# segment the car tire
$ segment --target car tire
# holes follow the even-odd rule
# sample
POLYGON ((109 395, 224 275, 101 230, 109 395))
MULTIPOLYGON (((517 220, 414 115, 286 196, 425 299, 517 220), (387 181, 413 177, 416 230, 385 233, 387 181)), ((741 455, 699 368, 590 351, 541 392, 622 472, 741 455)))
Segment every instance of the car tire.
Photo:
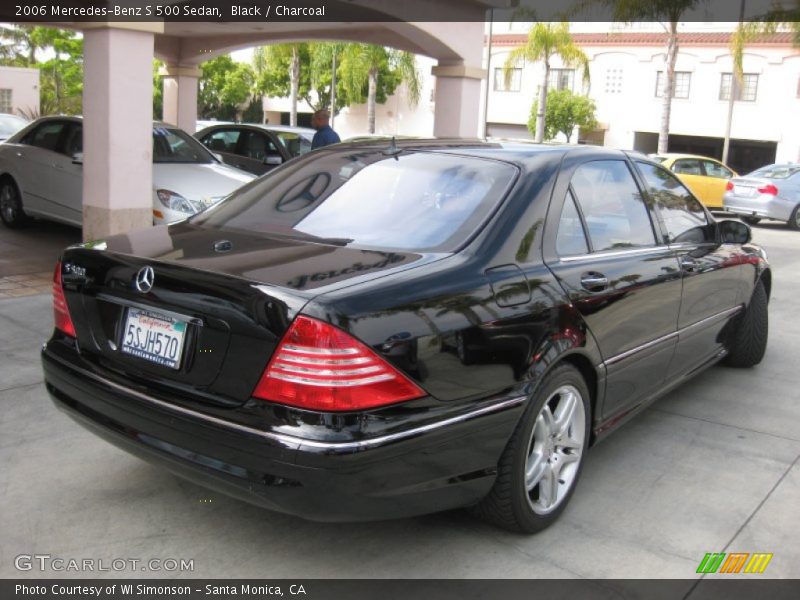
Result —
POLYGON ((14 181, 10 177, 0 180, 0 218, 5 225, 10 228, 20 228, 27 224, 28 218, 24 211, 19 191, 14 181))
POLYGON ((490 523, 515 532, 534 533, 543 530, 554 522, 563 511, 575 489, 582 467, 589 439, 591 415, 588 388, 580 372, 571 365, 563 364, 553 369, 543 380, 530 400, 523 416, 516 428, 499 461, 497 477, 491 491, 474 509, 474 513, 490 523), (571 404, 570 420, 563 420, 571 404))
POLYGON ((744 368, 755 366, 761 362, 766 350, 768 335, 768 300, 764 284, 759 280, 756 285, 750 303, 738 322, 732 337, 728 355, 725 359, 725 363, 733 367, 744 368))
POLYGON ((741 219, 743 222, 751 226, 754 226, 761 222, 761 217, 743 216, 742 215, 741 219))
POLYGON ((787 225, 790 229, 796 230, 800 230, 800 205, 797 205, 791 214, 790 218, 787 225))

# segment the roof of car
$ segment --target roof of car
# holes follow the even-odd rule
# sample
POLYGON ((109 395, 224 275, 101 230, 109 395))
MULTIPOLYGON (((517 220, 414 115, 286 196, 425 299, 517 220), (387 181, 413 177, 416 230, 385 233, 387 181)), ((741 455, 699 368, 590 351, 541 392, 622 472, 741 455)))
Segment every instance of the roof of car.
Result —
POLYGON ((720 162, 719 160, 712 157, 691 154, 677 153, 655 153, 650 156, 655 157, 677 160, 686 158, 693 159, 711 160, 715 162, 720 162))

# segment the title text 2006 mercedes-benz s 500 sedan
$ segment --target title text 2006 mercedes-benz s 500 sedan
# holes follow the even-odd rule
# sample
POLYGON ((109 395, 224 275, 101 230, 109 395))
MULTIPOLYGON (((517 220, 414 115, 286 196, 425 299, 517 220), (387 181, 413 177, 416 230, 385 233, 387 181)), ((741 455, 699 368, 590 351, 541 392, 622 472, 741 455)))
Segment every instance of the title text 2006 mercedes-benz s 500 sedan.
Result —
POLYGON ((181 223, 128 233, 65 250, 54 278, 55 331, 42 353, 47 388, 58 407, 108 441, 202 484, 273 509, 317 520, 355 520, 407 516, 465 506, 502 527, 533 533, 550 524, 563 511, 576 486, 587 447, 656 398, 722 358, 737 367, 758 364, 765 352, 771 271, 763 251, 750 243, 750 229, 738 221, 715 221, 673 174, 641 155, 600 148, 497 144, 450 140, 373 141, 332 146, 295 159, 242 188, 221 203, 181 223))

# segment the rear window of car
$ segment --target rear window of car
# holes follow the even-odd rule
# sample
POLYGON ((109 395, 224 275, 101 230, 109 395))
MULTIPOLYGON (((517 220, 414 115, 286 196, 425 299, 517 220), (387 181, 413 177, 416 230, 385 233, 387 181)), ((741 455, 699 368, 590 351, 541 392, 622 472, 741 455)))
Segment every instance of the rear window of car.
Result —
POLYGON ((471 236, 496 208, 515 178, 518 169, 507 163, 488 159, 424 152, 404 152, 389 156, 380 151, 360 149, 319 155, 314 153, 292 162, 240 190, 218 205, 192 219, 192 223, 209 227, 279 235, 303 239, 318 239, 343 245, 435 252, 453 252, 471 236))
POLYGON ((761 177, 771 179, 787 179, 800 172, 800 165, 773 165, 752 171, 748 176, 754 177, 761 177))

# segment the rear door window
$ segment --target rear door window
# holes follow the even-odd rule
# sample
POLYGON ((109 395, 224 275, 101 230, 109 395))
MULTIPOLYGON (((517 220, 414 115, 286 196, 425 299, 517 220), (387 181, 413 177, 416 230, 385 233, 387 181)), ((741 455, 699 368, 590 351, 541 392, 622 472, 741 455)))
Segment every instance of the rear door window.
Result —
POLYGON ((571 185, 586 224, 592 252, 655 245, 656 239, 649 213, 642 194, 625 162, 621 160, 604 160, 585 163, 576 170, 571 180, 571 185))
POLYGON ((702 161, 706 176, 724 179, 729 179, 734 175, 731 171, 722 165, 713 161, 707 160, 702 161))
POLYGON ((562 211, 557 234, 556 245, 557 253, 561 256, 574 256, 588 253, 589 249, 581 218, 576 206, 574 198, 571 192, 568 192, 562 211))
POLYGON ((669 243, 699 243, 710 242, 714 240, 712 228, 704 208, 700 203, 674 175, 665 169, 649 163, 636 162, 648 188, 648 194, 654 204, 655 208, 666 227, 669 243))
POLYGON ((262 160, 266 157, 276 155, 280 156, 280 152, 270 137, 260 132, 248 131, 244 131, 239 144, 238 154, 256 160, 262 160))

